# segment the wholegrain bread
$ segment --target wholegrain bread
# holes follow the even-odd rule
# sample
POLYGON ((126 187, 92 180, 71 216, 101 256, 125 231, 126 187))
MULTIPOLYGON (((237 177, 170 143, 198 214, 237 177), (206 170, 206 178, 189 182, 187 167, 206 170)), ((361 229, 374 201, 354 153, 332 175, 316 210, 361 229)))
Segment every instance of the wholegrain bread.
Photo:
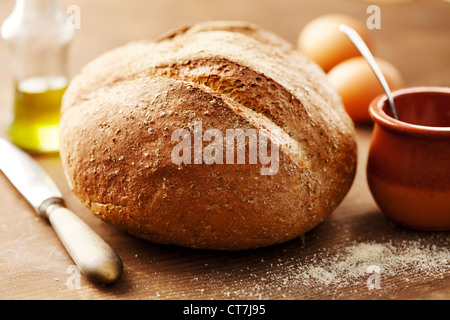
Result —
MULTIPOLYGON (((356 166, 356 147, 353 124, 344 109, 338 96, 319 67, 299 54, 288 42, 268 31, 244 22, 217 21, 203 23, 173 31, 157 40, 134 42, 106 53, 89 63, 72 81, 63 99, 61 123, 61 157, 67 178, 74 193, 98 217, 139 237, 153 242, 205 249, 238 250, 260 247, 283 242, 300 236, 323 221, 343 199, 352 184, 356 166), (230 129, 252 130, 274 133, 268 135, 270 143, 279 147, 278 168, 271 174, 261 174, 264 162, 251 163, 247 154, 245 163, 174 163, 172 153, 179 140, 173 141, 172 133, 183 128, 193 135, 198 122, 204 131, 212 128, 224 134, 230 129)), ((210 143, 203 140, 202 147, 210 143)))

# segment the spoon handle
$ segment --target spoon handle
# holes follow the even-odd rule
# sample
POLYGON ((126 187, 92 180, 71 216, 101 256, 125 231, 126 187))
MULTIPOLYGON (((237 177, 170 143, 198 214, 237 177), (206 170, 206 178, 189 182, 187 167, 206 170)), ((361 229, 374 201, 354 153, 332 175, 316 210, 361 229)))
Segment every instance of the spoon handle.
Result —
POLYGON ((388 84, 375 59, 367 46, 364 41, 357 32, 353 29, 345 25, 341 24, 339 27, 340 31, 344 33, 352 42, 356 47, 367 62, 375 74, 387 96, 394 118, 398 120, 398 115, 395 107, 393 98, 389 88, 388 84))

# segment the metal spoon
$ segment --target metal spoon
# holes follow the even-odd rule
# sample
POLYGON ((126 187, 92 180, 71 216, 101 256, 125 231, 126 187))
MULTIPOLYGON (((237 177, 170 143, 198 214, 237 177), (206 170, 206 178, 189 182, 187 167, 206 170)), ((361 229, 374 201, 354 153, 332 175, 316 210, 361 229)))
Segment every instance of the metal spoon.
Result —
POLYGON ((375 74, 378 80, 383 88, 388 99, 389 104, 391 108, 394 118, 398 120, 398 115, 395 106, 393 97, 387 82, 374 58, 372 54, 362 38, 360 36, 355 30, 345 25, 341 24, 339 27, 340 31, 344 33, 352 42, 356 47, 367 62, 375 74))

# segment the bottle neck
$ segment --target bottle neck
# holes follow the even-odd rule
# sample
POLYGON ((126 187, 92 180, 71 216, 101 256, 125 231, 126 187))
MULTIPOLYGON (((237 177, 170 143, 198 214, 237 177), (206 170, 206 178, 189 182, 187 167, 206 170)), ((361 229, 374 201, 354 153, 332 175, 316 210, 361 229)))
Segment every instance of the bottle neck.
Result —
POLYGON ((59 10, 58 4, 56 0, 16 0, 14 11, 23 14, 24 16, 35 15, 51 15, 55 13, 55 12, 59 10))
POLYGON ((2 26, 2 37, 8 42, 10 50, 12 54, 12 68, 16 79, 23 79, 36 76, 57 76, 66 74, 66 65, 68 45, 73 37, 73 30, 69 30, 66 25, 64 12, 59 8, 57 0, 16 0, 16 5, 12 13, 2 26))

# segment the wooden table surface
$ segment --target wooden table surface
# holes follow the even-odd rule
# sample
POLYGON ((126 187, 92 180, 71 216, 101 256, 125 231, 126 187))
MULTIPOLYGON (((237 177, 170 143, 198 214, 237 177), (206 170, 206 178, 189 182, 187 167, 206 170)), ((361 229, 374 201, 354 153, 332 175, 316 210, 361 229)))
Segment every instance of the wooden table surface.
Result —
MULTIPOLYGON (((403 228, 386 219, 374 203, 366 183, 365 166, 372 127, 358 127, 359 163, 355 182, 343 202, 327 220, 300 239, 276 246, 234 253, 197 250, 152 244, 135 238, 102 222, 89 213, 70 192, 64 177, 58 155, 35 157, 55 180, 63 192, 69 208, 73 210, 117 250, 124 263, 124 276, 113 286, 99 286, 90 283, 74 271, 73 263, 49 225, 38 218, 4 176, 0 174, 0 299, 450 299, 450 232, 420 232, 403 228), (362 257, 362 261, 380 267, 380 271, 354 276, 355 249, 364 247, 374 251, 379 260, 362 257), (376 244, 389 251, 390 256, 379 255, 376 244), (368 280, 379 280, 377 288, 369 289, 368 280)), ((294 43, 302 27, 312 18, 325 13, 338 12, 350 14, 364 21, 369 17, 366 12, 369 2, 336 0, 291 1, 287 0, 192 0, 145 1, 141 0, 63 0, 61 6, 78 5, 81 10, 81 24, 71 50, 70 68, 73 75, 87 62, 103 52, 133 40, 145 38, 153 39, 170 29, 184 25, 212 19, 246 20, 270 29, 294 43)), ((376 54, 395 64, 403 74, 407 86, 431 85, 450 86, 450 4, 445 1, 417 1, 404 4, 389 5, 381 4, 381 29, 372 31, 376 44, 376 54)), ((4 42, 0 46, 0 136, 4 136, 11 113, 12 90, 11 71, 4 42)), ((0 20, 4 20, 12 10, 13 0, 0 3, 0 20)))

